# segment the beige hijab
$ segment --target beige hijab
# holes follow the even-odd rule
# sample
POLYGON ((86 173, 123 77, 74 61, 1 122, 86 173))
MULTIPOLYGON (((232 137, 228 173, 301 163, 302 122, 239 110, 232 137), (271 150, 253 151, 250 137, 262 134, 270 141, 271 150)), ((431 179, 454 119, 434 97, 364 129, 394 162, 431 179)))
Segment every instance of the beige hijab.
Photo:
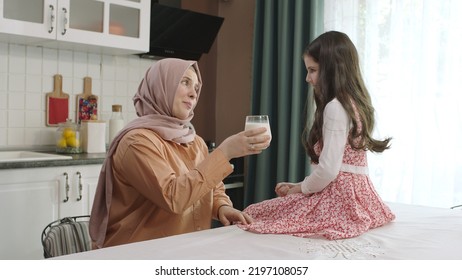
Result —
POLYGON ((116 149, 120 140, 128 131, 138 128, 143 128, 152 130, 159 134, 164 140, 180 143, 188 143, 194 140, 195 136, 195 132, 190 123, 194 115, 193 110, 186 120, 180 120, 172 115, 173 101, 179 84, 184 74, 189 67, 193 67, 198 77, 199 84, 198 99, 202 83, 200 72, 196 61, 189 61, 172 58, 168 58, 154 62, 146 72, 145 76, 139 86, 138 90, 133 99, 136 112, 139 117, 126 125, 116 136, 110 145, 108 153, 101 170, 92 208, 90 222, 90 235, 94 243, 97 248, 102 248, 104 243, 108 224, 109 210, 111 206, 113 186, 112 156, 116 149))

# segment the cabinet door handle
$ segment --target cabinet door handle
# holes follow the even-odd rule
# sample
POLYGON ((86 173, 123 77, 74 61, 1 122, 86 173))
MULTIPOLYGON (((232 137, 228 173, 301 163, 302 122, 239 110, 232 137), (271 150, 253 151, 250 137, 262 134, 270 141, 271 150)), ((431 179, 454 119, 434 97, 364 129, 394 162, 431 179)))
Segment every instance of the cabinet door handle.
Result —
POLYGON ((52 33, 54 29, 55 23, 55 18, 54 7, 53 5, 49 5, 50 13, 50 27, 48 31, 50 33, 52 33))
POLYGON ((78 187, 79 189, 79 197, 75 200, 80 201, 82 198, 82 188, 83 190, 81 178, 81 174, 78 170, 78 172, 75 173, 77 174, 79 178, 79 183, 78 181, 79 187, 78 187))
POLYGON ((68 175, 65 171, 64 173, 65 179, 65 187, 66 197, 63 201, 65 204, 69 199, 69 191, 70 189, 68 179, 68 175))
POLYGON ((62 8, 63 14, 63 30, 61 34, 64 35, 65 35, 66 32, 69 26, 69 21, 67 15, 67 10, 66 8, 62 8))

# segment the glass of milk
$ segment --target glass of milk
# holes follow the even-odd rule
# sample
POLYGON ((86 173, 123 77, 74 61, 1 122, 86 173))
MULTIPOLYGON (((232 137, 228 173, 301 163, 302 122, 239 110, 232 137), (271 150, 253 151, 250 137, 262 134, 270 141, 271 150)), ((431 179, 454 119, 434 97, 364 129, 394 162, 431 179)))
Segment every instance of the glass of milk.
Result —
POLYGON ((248 130, 260 127, 266 127, 267 129, 268 130, 264 133, 272 137, 271 132, 268 115, 252 115, 250 116, 246 116, 245 129, 246 130, 248 130))

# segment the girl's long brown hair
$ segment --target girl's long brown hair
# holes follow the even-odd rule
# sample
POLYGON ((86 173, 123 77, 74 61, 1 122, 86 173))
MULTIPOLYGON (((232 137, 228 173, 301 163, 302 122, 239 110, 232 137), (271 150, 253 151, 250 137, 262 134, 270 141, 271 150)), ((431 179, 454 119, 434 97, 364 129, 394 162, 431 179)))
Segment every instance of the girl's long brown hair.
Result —
POLYGON ((346 34, 335 31, 330 31, 321 35, 308 45, 304 51, 304 56, 311 56, 319 65, 317 84, 314 95, 316 107, 314 115, 314 121, 307 137, 307 126, 303 134, 303 143, 308 155, 314 163, 318 163, 320 157, 315 153, 314 146, 319 140, 322 143, 323 112, 326 105, 336 97, 345 109, 351 120, 353 125, 348 138, 349 143, 353 148, 357 150, 361 149, 379 153, 390 147, 391 138, 387 138, 383 140, 373 139, 372 134, 375 123, 374 110, 369 93, 364 83, 360 70, 358 54, 354 45, 346 34), (358 130, 358 123, 353 106, 355 106, 359 115, 359 120, 362 125, 362 129, 358 130))

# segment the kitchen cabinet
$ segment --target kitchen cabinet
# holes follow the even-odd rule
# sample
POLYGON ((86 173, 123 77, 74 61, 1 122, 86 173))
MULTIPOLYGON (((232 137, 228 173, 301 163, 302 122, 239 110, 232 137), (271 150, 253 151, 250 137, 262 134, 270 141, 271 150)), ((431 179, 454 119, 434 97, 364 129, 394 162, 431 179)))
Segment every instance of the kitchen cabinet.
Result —
POLYGON ((128 54, 143 53, 149 51, 150 19, 150 0, 0 0, 0 41, 64 49, 70 49, 79 51, 100 52, 115 54, 128 54))
POLYGON ((51 222, 67 216, 86 215, 90 213, 101 167, 100 163, 90 165, 81 165, 57 167, 10 169, 0 170, 0 203, 2 210, 0 214, 0 220, 2 224, 2 229, 0 233, 0 259, 43 259, 43 253, 41 238, 42 230, 51 222))

